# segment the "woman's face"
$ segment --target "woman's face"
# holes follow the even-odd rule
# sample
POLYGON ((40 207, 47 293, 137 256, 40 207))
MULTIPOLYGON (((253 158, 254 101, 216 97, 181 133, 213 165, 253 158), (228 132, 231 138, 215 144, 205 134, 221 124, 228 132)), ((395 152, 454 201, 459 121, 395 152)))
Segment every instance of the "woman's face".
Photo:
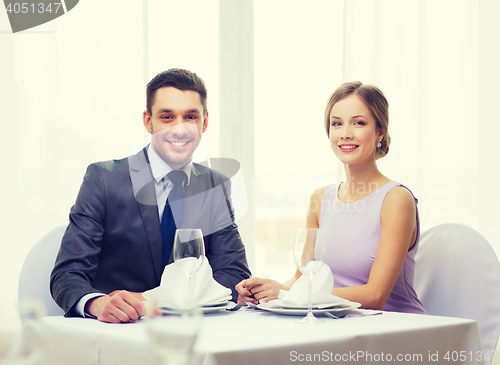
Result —
POLYGON ((335 103, 330 113, 330 129, 329 136, 332 149, 341 162, 345 164, 355 164, 375 161, 376 146, 382 135, 373 116, 370 111, 361 99, 356 94, 352 94, 347 97, 335 103))

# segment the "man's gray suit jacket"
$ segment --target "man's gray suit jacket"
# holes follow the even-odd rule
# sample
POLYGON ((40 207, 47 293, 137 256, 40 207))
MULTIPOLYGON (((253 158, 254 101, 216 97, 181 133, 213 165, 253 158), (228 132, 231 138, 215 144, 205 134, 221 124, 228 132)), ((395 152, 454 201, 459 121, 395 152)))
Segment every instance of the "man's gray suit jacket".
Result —
MULTIPOLYGON (((147 155, 147 147, 137 154, 124 159, 94 163, 88 167, 75 204, 70 210, 70 223, 63 237, 50 282, 51 293, 58 305, 66 311, 66 316, 78 316, 74 306, 84 295, 97 292, 107 294, 115 290, 126 290, 134 292, 143 292, 159 285, 162 273, 162 236, 153 178, 147 155)), ((230 198, 230 180, 222 174, 205 166, 194 163, 187 188, 183 223, 181 228, 201 228, 204 236, 206 256, 212 268, 214 279, 224 286, 232 290, 233 300, 237 299, 236 284, 250 276, 244 247, 236 226, 230 198)))

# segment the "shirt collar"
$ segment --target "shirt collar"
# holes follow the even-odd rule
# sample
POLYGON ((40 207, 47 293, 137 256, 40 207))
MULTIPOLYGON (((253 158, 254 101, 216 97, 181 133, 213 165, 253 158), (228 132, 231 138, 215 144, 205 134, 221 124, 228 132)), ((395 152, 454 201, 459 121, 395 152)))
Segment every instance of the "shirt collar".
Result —
MULTIPOLYGON (((169 172, 174 170, 168 164, 159 157, 153 149, 151 144, 150 144, 147 151, 150 164, 153 176, 156 182, 160 182, 169 172)), ((187 176, 187 185, 189 184, 190 180, 191 171, 193 166, 191 160, 188 164, 184 166, 181 170, 185 172, 187 176)))

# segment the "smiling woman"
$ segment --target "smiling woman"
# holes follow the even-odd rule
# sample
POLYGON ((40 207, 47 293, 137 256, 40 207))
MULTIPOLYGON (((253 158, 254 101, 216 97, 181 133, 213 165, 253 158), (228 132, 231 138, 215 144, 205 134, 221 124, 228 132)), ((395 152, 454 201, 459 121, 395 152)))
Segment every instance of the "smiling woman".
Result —
POLYGON ((360 155, 371 159, 373 156, 377 156, 378 146, 384 137, 382 130, 378 127, 377 122, 370 111, 363 102, 357 95, 354 94, 336 102, 331 110, 330 119, 329 137, 331 142, 331 146, 338 159, 345 164, 352 163, 352 158, 360 158, 360 155))
MULTIPOLYGON (((361 304, 363 308, 416 313, 426 313, 413 288, 414 267, 420 229, 418 212, 416 207, 417 201, 406 187, 386 177, 378 170, 376 159, 387 154, 389 144, 388 130, 388 103, 384 95, 378 88, 356 82, 342 84, 330 97, 325 113, 325 126, 332 148, 340 162, 344 165, 346 180, 340 183, 335 183, 316 190, 312 193, 306 223, 306 228, 321 228, 324 234, 326 251, 325 262, 330 268, 335 279, 332 294, 361 304), (383 146, 381 141, 387 138, 383 146)), ((237 286, 241 302, 261 303, 278 298, 279 290, 288 290, 303 274, 297 269, 294 277, 284 284, 268 279, 252 278, 244 280, 237 286)))
MULTIPOLYGON (((337 134, 332 132, 342 133, 347 130, 339 128, 342 124, 342 118, 335 115, 340 109, 355 110, 359 110, 359 114, 355 113, 351 118, 352 119, 345 122, 347 124, 351 123, 359 128, 363 131, 367 129, 362 127, 368 124, 377 129, 376 159, 383 157, 389 152, 390 138, 388 127, 389 121, 388 104, 386 99, 382 92, 377 88, 373 86, 365 86, 358 82, 351 82, 344 84, 331 95, 326 108, 325 117, 325 129, 331 140, 337 134)), ((353 145, 350 146, 344 143, 345 149, 351 150, 353 145)), ((338 151, 334 148, 334 152, 338 151)))

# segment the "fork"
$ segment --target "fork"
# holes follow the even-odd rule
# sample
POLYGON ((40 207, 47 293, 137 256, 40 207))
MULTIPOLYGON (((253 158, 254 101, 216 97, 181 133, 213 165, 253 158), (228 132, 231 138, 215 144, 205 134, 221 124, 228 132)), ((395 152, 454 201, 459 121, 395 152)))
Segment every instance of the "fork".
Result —
POLYGON ((335 319, 341 319, 341 318, 336 316, 329 312, 324 312, 324 314, 325 314, 329 317, 335 319))
POLYGON ((241 304, 237 304, 231 307, 226 307, 226 310, 231 311, 235 311, 239 310, 242 306, 241 304))

